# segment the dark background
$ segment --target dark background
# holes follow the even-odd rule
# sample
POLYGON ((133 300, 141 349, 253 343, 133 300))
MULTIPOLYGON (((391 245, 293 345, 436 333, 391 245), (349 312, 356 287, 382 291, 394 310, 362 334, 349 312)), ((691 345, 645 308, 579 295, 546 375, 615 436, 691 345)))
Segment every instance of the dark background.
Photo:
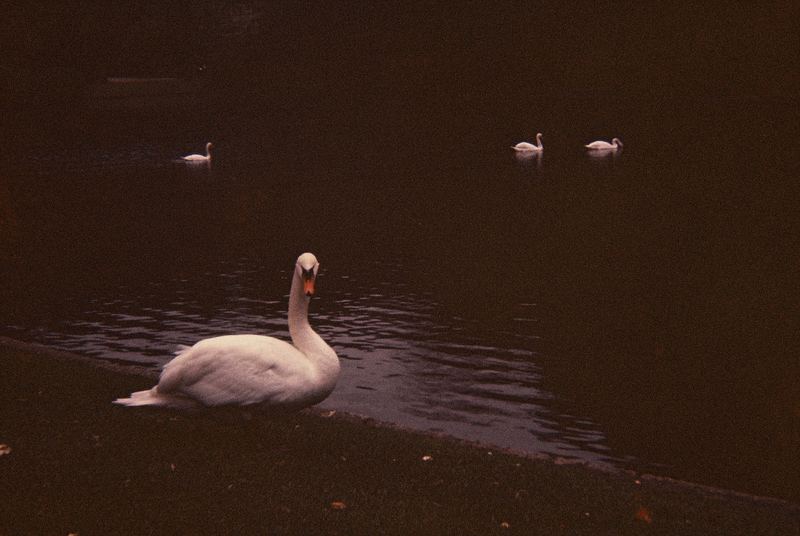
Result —
POLYGON ((112 9, 64 3, 56 7, 11 7, 3 16, 2 86, 13 96, 43 102, 74 97, 84 83, 110 76, 208 76, 222 86, 235 85, 237 91, 272 97, 355 99, 375 106, 374 97, 390 95, 390 104, 449 103, 452 107, 499 98, 518 104, 543 97, 582 95, 591 98, 615 97, 639 102, 691 96, 765 96, 782 98, 797 95, 797 8, 792 2, 742 3, 719 9, 696 6, 645 7, 635 3, 585 2, 562 8, 534 3, 501 3, 491 7, 465 2, 456 7, 397 6, 392 4, 208 2, 120 2, 112 9))

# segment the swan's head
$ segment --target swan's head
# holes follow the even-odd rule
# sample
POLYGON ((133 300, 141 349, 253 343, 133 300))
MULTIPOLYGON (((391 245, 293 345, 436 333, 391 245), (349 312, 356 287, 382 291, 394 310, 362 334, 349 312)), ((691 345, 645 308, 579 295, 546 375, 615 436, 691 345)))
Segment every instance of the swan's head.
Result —
POLYGON ((537 133, 536 136, 537 141, 540 141, 542 137, 542 133, 537 133))
POLYGON ((613 138, 612 140, 612 144, 615 144, 620 146, 620 147, 624 146, 619 138, 613 138))
POLYGON ((206 151, 211 151, 209 150, 213 149, 213 144, 210 142, 209 141, 206 145, 206 151))
POLYGON ((296 276, 299 277, 303 284, 303 293, 310 298, 314 293, 315 289, 315 281, 319 267, 319 263, 316 258, 312 253, 304 253, 297 258, 295 269, 296 276))

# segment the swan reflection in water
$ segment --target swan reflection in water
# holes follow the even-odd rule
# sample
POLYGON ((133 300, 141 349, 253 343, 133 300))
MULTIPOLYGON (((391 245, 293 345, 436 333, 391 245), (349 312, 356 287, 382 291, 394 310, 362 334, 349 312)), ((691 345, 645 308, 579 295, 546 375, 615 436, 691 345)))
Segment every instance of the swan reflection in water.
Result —
POLYGON ((542 167, 543 151, 516 151, 514 154, 516 160, 525 167, 534 166, 537 171, 541 171, 542 167))

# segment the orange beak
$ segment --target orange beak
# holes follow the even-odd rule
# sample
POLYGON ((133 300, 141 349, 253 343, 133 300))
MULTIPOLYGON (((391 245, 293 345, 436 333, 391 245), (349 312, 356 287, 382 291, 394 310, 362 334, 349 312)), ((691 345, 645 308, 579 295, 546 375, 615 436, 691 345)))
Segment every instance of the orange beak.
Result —
POLYGON ((304 278, 304 282, 303 289, 305 296, 313 296, 315 289, 314 285, 315 281, 314 276, 308 278, 304 278))

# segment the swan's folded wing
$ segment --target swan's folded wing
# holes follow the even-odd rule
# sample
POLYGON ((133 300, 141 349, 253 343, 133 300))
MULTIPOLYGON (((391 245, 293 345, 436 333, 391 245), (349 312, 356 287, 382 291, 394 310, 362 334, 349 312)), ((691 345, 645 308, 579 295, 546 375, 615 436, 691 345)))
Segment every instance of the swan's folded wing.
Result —
POLYGON ((186 349, 165 367, 158 385, 158 391, 164 393, 179 393, 192 398, 207 406, 234 405, 248 405, 266 402, 279 403, 284 401, 295 392, 309 363, 293 346, 274 338, 251 336, 229 336, 206 340, 193 347, 186 349))

